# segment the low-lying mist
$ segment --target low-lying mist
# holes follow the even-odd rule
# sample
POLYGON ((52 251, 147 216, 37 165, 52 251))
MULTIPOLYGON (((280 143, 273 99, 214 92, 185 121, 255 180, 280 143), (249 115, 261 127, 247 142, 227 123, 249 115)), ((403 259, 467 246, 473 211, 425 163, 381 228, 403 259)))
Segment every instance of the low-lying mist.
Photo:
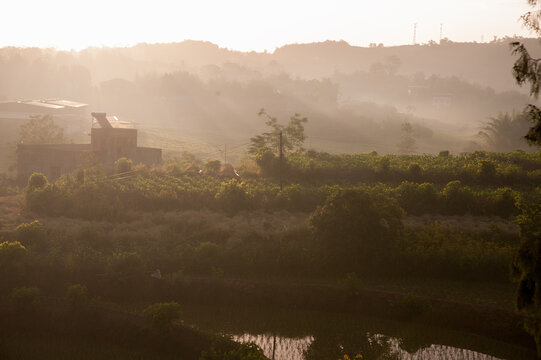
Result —
MULTIPOLYGON (((368 48, 353 47, 343 41, 284 46, 273 53, 244 53, 220 48, 211 43, 190 41, 168 44, 143 44, 128 48, 90 48, 77 53, 35 48, 0 48, 0 100, 62 98, 89 103, 89 111, 104 111, 137 124, 141 134, 141 144, 160 147, 174 155, 186 150, 207 159, 222 156, 215 150, 227 144, 237 149, 230 153, 229 161, 239 161, 243 156, 247 140, 265 129, 264 120, 256 115, 261 108, 284 124, 296 113, 308 118, 305 147, 321 151, 347 153, 376 151, 380 153, 437 153, 443 149, 455 153, 483 149, 497 151, 530 150, 521 137, 529 126, 519 114, 530 99, 514 85, 510 70, 513 59, 508 49, 509 38, 487 43, 455 43, 445 40, 440 44, 392 47, 377 46, 368 48)), ((0 141, 3 151, 2 167, 6 170, 22 120, 3 120, 0 141)), ((86 141, 84 133, 67 133, 72 142, 86 141)), ((82 126, 89 128, 90 120, 82 126)))

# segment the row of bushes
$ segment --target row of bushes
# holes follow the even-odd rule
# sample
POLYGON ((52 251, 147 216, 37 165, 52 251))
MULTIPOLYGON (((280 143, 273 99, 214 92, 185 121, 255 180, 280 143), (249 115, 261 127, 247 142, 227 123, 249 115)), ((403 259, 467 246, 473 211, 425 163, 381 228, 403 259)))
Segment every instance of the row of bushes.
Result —
MULTIPOLYGON (((527 153, 523 151, 516 151, 512 153, 495 153, 480 151, 453 156, 445 152, 441 152, 439 156, 427 155, 388 155, 380 156, 376 153, 362 154, 331 154, 312 151, 304 153, 295 153, 287 155, 287 163, 283 166, 284 176, 291 181, 313 181, 388 182, 399 183, 403 181, 428 182, 439 184, 444 184, 457 179, 467 185, 491 185, 508 186, 520 184, 538 184, 541 180, 541 157, 539 153, 527 153)), ((278 176, 278 159, 271 154, 258 163, 265 175, 278 176)))
POLYGON ((160 210, 166 211, 196 209, 220 210, 232 213, 244 210, 266 209, 308 212, 312 211, 332 194, 342 189, 364 189, 370 192, 387 194, 396 199, 402 208, 409 214, 415 215, 428 214, 461 215, 468 213, 476 215, 495 215, 509 218, 517 213, 515 202, 520 193, 510 188, 472 188, 464 185, 459 181, 453 181, 441 188, 431 183, 422 183, 404 182, 395 187, 382 184, 332 185, 288 184, 281 190, 277 184, 264 179, 248 179, 241 182, 234 180, 225 181, 212 177, 183 175, 179 177, 155 170, 144 174, 137 175, 132 178, 117 180, 103 176, 85 177, 83 181, 67 176, 52 184, 47 182, 43 175, 35 174, 30 178, 26 194, 26 204, 29 210, 45 215, 77 217, 88 219, 102 219, 119 220, 126 216, 129 210, 151 211, 160 210))

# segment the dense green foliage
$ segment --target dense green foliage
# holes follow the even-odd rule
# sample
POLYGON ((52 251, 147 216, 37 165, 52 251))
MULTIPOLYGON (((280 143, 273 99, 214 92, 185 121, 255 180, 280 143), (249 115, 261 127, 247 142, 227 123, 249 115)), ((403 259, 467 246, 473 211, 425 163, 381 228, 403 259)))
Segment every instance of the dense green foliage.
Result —
POLYGON ((34 286, 30 287, 22 287, 13 289, 11 293, 10 298, 11 302, 15 305, 17 309, 22 310, 30 311, 36 308, 40 303, 40 292, 38 288, 34 286))
MULTIPOLYGON (((184 170, 175 163, 152 169, 141 168, 120 179, 101 168, 88 168, 79 176, 64 176, 53 184, 36 173, 26 189, 26 207, 41 220, 21 224, 12 234, 11 244, 19 244, 22 257, 3 262, 0 247, 0 266, 20 266, 23 280, 39 276, 43 284, 54 287, 56 282, 85 284, 92 292, 112 300, 146 299, 154 302, 153 294, 177 294, 192 276, 209 278, 236 277, 299 277, 347 279, 345 285, 353 297, 362 294, 362 279, 373 276, 434 278, 467 281, 483 280, 504 283, 508 281, 509 266, 519 245, 516 229, 506 225, 519 214, 525 199, 531 196, 541 170, 540 155, 520 152, 505 154, 480 152, 456 157, 443 152, 438 156, 379 156, 375 154, 342 155, 308 152, 288 154, 285 186, 281 191, 271 168, 266 176, 241 170, 241 180, 220 177, 215 164, 208 164, 203 172, 184 170), (155 280, 150 274, 159 268, 164 280, 155 280), (58 216, 71 217, 57 221, 58 216)), ((427 305, 414 299, 395 306, 402 313, 420 313, 427 305)), ((166 329, 170 320, 160 320, 159 328, 166 329)), ((159 313, 158 305, 145 313, 159 313)), ((74 287, 72 297, 83 291, 74 287)))
POLYGON ((89 305, 90 299, 88 295, 88 288, 84 285, 79 284, 70 285, 67 289, 66 294, 66 300, 73 308, 78 309, 83 309, 89 305))
POLYGON ((27 251, 25 247, 21 243, 17 241, 11 242, 6 241, 1 243, 0 244, 0 274, 4 277, 8 276, 10 272, 14 272, 16 276, 16 274, 21 271, 24 265, 26 259, 27 251))
MULTIPOLYGON (((124 219, 132 211, 207 209, 222 210, 232 214, 244 210, 265 209, 269 210, 312 211, 330 195, 341 189, 363 189, 374 194, 383 193, 397 200, 406 213, 415 215, 430 214, 460 215, 464 214, 512 216, 518 212, 515 203, 516 196, 529 190, 541 174, 537 159, 524 154, 524 165, 534 169, 527 173, 516 166, 510 166, 502 170, 493 167, 490 162, 480 161, 478 165, 468 164, 462 166, 463 174, 456 177, 456 170, 449 164, 438 174, 431 168, 421 171, 427 175, 419 175, 419 171, 413 164, 404 169, 395 169, 390 165, 401 158, 363 156, 359 158, 371 162, 375 169, 368 169, 365 175, 374 181, 392 177, 398 182, 383 184, 357 183, 365 176, 351 176, 363 171, 362 163, 349 169, 350 181, 347 173, 340 178, 341 169, 348 170, 348 166, 342 163, 350 156, 345 156, 332 165, 323 160, 316 163, 323 168, 302 169, 296 168, 298 172, 307 172, 295 182, 290 179, 281 191, 273 178, 246 177, 240 182, 233 180, 227 181, 214 176, 178 172, 175 168, 147 170, 123 179, 110 178, 98 169, 88 169, 83 177, 65 176, 54 184, 41 183, 27 186, 26 204, 28 209, 44 215, 77 217, 88 219, 124 219), (518 181, 500 181, 501 177, 518 181), (333 173, 334 166, 342 166, 333 173), (434 183, 424 180, 439 180, 434 183), (483 181, 490 186, 482 186, 483 181), (444 181, 457 178, 461 180, 444 181)), ((442 163, 452 163, 458 160, 443 158, 442 163)), ((437 162, 439 158, 430 157, 430 161, 437 162)), ((37 179, 35 173, 30 179, 37 179)))
POLYGON ((81 185, 73 183, 59 183, 28 192, 26 200, 29 209, 43 215, 77 217, 87 219, 125 219, 130 211, 139 210, 143 211, 164 210, 213 209, 233 213, 244 210, 264 209, 271 210, 311 211, 325 200, 327 196, 341 189, 363 189, 372 193, 384 193, 396 199, 408 214, 420 215, 425 213, 432 214, 461 215, 468 213, 479 215, 496 215, 506 217, 516 214, 515 197, 522 191, 509 188, 475 189, 463 185, 458 181, 451 182, 441 189, 430 183, 415 183, 405 182, 395 187, 384 185, 346 185, 342 187, 325 185, 304 185, 296 184, 286 185, 280 192, 278 184, 264 180, 247 180, 239 183, 234 180, 225 183, 213 178, 194 178, 190 176, 174 177, 152 175, 148 177, 139 177, 122 183, 109 181, 106 179, 81 185))
POLYGON ((521 312, 526 315, 526 328, 534 337, 538 346, 539 351, 541 354, 541 274, 539 270, 541 263, 541 189, 538 188, 530 197, 521 201, 520 206, 522 211, 518 218, 518 222, 520 226, 520 247, 513 263, 513 273, 518 283, 516 302, 517 309, 521 312))
POLYGON ((119 174, 128 172, 128 171, 132 170, 132 161, 125 157, 123 157, 119 159, 114 163, 116 173, 120 173, 119 174))
MULTIPOLYGON (((526 315, 525 327, 527 331, 533 335, 538 349, 538 355, 541 356, 541 278, 539 269, 541 265, 541 195, 538 188, 532 195, 520 203, 520 207, 522 211, 519 219, 521 244, 513 265, 514 274, 518 284, 516 300, 517 309, 526 315)), ((541 74, 540 59, 531 56, 524 43, 515 41, 511 43, 513 55, 519 55, 513 66, 513 74, 518 84, 522 85, 526 84, 530 85, 530 95, 538 99, 541 86, 541 74)), ((528 104, 525 110, 526 115, 532 126, 524 137, 530 144, 541 146, 541 109, 535 104, 528 104)), ((541 2, 537 0, 527 0, 533 10, 524 14, 521 18, 524 26, 535 33, 538 37, 541 36, 540 13, 541 2)))
POLYGON ((458 180, 469 185, 501 185, 538 184, 541 179, 541 159, 540 154, 517 151, 510 153, 499 153, 479 151, 471 153, 466 153, 456 156, 446 156, 444 151, 441 156, 425 155, 393 155, 377 156, 377 154, 345 154, 335 155, 319 152, 309 151, 305 154, 293 154, 287 158, 288 164, 289 178, 297 180, 349 181, 386 182, 398 183, 405 180, 419 182, 431 182, 437 184, 444 184, 454 180, 458 180), (489 178, 483 169, 487 167, 487 162, 492 164, 495 169, 494 176, 489 178))
POLYGON ((353 268, 362 268, 364 263, 384 260, 394 241, 400 238, 402 227, 401 217, 402 212, 396 203, 389 198, 381 194, 364 191, 344 190, 331 195, 310 217, 309 224, 315 236, 318 240, 334 266, 349 268, 353 263, 353 268))
MULTIPOLYGON (((134 221, 143 213, 154 212, 151 222, 165 225, 157 233, 140 234, 134 231, 109 232, 84 225, 76 235, 77 241, 68 245, 61 234, 51 234, 47 251, 55 260, 49 263, 71 267, 77 274, 102 273, 104 267, 110 295, 137 296, 148 284, 144 273, 159 268, 167 274, 185 273, 217 276, 246 273, 290 275, 358 272, 363 273, 394 273, 465 279, 506 279, 508 266, 518 244, 516 236, 495 226, 484 230, 465 229, 460 231, 435 223, 419 227, 404 227, 401 217, 425 215, 457 216, 472 215, 495 216, 511 220, 518 213, 517 200, 527 197, 541 172, 539 155, 520 152, 508 154, 478 153, 456 157, 443 153, 438 156, 378 156, 374 154, 336 155, 309 152, 305 155, 292 153, 289 158, 289 170, 297 173, 298 182, 289 181, 281 191, 273 178, 251 175, 238 180, 225 180, 211 173, 205 175, 181 171, 175 166, 153 169, 142 169, 130 177, 118 180, 97 168, 87 169, 82 177, 65 176, 52 185, 48 182, 26 187, 26 207, 38 214, 105 221, 134 221), (255 211, 271 211, 312 212, 309 231, 306 226, 277 233, 249 231, 236 235, 203 219, 190 223, 185 220, 165 220, 164 213, 188 210, 224 212, 231 220, 255 211), (348 171, 352 179, 363 177, 351 175, 372 173, 373 180, 391 179, 384 183, 360 183, 347 180, 348 171), (52 254, 57 247, 75 256, 68 263, 52 254), (333 170, 346 172, 343 180, 337 181, 337 175, 327 176, 333 170), (311 176, 310 181, 304 179, 303 171, 311 176), (314 165, 305 167, 303 162, 314 165)), ((37 252, 40 241, 19 239, 37 252)), ((39 227, 34 223, 20 226, 17 235, 27 228, 39 227)))
POLYGON ((35 220, 29 223, 23 223, 18 226, 15 230, 15 237, 17 241, 26 246, 27 246, 33 243, 39 242, 44 240, 45 234, 45 230, 43 224, 37 220, 35 220))
POLYGON ((155 329, 161 332, 170 332, 174 321, 179 320, 180 316, 180 305, 176 302, 168 302, 166 303, 156 303, 149 306, 143 310, 143 315, 151 324, 155 329))
POLYGON ((252 343, 241 343, 240 345, 236 345, 232 340, 226 337, 218 337, 213 343, 210 349, 202 353, 200 360, 263 360, 267 359, 260 348, 256 345, 252 343))

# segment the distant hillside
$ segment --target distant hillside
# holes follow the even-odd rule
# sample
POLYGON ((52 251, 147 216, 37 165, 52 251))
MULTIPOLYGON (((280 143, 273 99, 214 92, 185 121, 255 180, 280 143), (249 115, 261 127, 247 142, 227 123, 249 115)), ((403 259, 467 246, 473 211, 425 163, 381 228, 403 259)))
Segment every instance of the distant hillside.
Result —
MULTIPOLYGON (((375 47, 369 48, 352 46, 345 42, 335 42, 329 41, 321 43, 287 45, 276 50, 272 56, 273 60, 283 65, 287 71, 307 78, 329 76, 336 72, 350 73, 360 70, 369 70, 374 63, 383 63, 388 57, 396 57, 400 60, 399 73, 404 74, 413 74, 420 72, 426 75, 455 76, 480 85, 492 87, 499 92, 518 89, 511 75, 511 68, 514 60, 511 54, 509 44, 514 39, 508 38, 489 43, 456 43, 449 41, 442 41, 441 45, 435 43, 428 45, 414 45, 387 47, 375 47)), ((535 50, 540 47, 538 41, 534 39, 523 39, 530 49, 535 50)))
MULTIPOLYGON (((136 73, 149 71, 198 70, 206 65, 219 65, 230 62, 267 73, 281 71, 307 79, 329 77, 337 72, 348 73, 370 69, 372 65, 383 62, 390 57, 396 57, 400 60, 399 72, 403 74, 413 74, 421 72, 426 75, 457 76, 479 85, 492 87, 498 91, 517 90, 511 74, 512 59, 509 44, 514 39, 508 38, 487 43, 457 43, 443 40, 441 44, 415 45, 386 47, 380 46, 367 48, 352 46, 344 41, 327 41, 319 43, 285 45, 271 53, 241 52, 220 48, 216 45, 208 42, 194 41, 166 44, 140 44, 130 48, 106 49, 87 49, 80 53, 82 63, 94 72, 107 62, 110 71, 118 77, 129 77, 136 73), (123 60, 111 65, 110 60, 116 57, 123 60)), ((537 39, 521 39, 533 50, 540 47, 537 39)), ((100 71, 97 79, 104 77, 114 77, 106 72, 100 71)))
MULTIPOLYGON (((501 112, 518 112, 531 100, 527 95, 527 89, 519 89, 511 75, 512 58, 509 47, 510 38, 488 43, 455 43, 445 40, 440 44, 388 47, 354 47, 343 41, 327 41, 319 43, 286 45, 271 53, 242 52, 221 48, 209 42, 193 41, 165 44, 141 44, 127 48, 90 48, 77 52, 58 51, 50 49, 8 47, 0 49, 0 99, 66 98, 90 104, 90 111, 104 111, 138 123, 141 128, 151 129, 153 135, 147 138, 156 146, 161 146, 156 139, 168 138, 178 151, 182 147, 170 137, 174 134, 218 144, 233 143, 242 144, 264 129, 264 121, 255 115, 261 107, 284 123, 294 112, 310 118, 306 130, 309 137, 308 145, 324 151, 345 152, 376 150, 383 153, 396 152, 401 135, 400 124, 407 120, 415 125, 418 152, 436 152, 443 149, 459 152, 483 147, 476 135, 483 122, 501 112)), ((531 49, 541 48, 534 39, 525 39, 531 49)))

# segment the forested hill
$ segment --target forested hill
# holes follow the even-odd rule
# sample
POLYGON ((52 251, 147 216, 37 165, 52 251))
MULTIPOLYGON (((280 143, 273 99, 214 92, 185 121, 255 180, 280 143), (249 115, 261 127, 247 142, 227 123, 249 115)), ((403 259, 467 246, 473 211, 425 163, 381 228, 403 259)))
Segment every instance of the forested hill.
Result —
MULTIPOLYGON (((399 61, 398 72, 404 74, 424 73, 425 75, 454 76, 460 77, 483 86, 489 86, 498 91, 516 90, 517 87, 511 75, 511 69, 514 59, 511 53, 509 44, 513 39, 508 38, 486 43, 457 43, 445 40, 438 44, 396 46, 392 47, 376 46, 367 48, 352 46, 345 42, 334 42, 328 41, 322 43, 287 45, 278 49, 273 53, 272 58, 284 66, 287 71, 306 77, 319 77, 331 75, 335 72, 351 73, 356 71, 373 69, 375 64, 384 64, 392 57, 396 57, 399 61)), ((522 40, 532 49, 541 48, 537 40, 531 39, 522 40)))
MULTIPOLYGON (((168 134, 179 133, 207 141, 243 143, 264 129, 264 121, 256 115, 261 107, 283 122, 296 112, 308 117, 307 134, 311 137, 308 145, 319 150, 335 152, 376 151, 386 153, 396 152, 401 135, 401 124, 407 120, 413 124, 418 152, 437 152, 446 149, 456 152, 485 148, 498 151, 525 147, 518 136, 507 140, 514 145, 505 147, 483 144, 476 135, 490 117, 521 111, 530 100, 525 89, 521 89, 514 82, 511 72, 513 61, 509 45, 513 39, 508 38, 486 43, 455 43, 445 40, 441 44, 389 47, 382 46, 356 47, 342 41, 286 45, 271 52, 240 52, 222 48, 209 42, 192 41, 164 44, 141 44, 125 48, 90 48, 80 51, 60 51, 49 49, 8 47, 0 49, 0 100, 19 99, 62 98, 89 103, 91 111, 104 111, 161 131, 166 128, 168 134)), ((541 48, 534 39, 523 39, 531 50, 541 48)), ((518 130, 511 133, 522 134, 526 125, 516 122, 518 130)), ((165 146, 160 143, 150 142, 154 146, 165 146)))
MULTIPOLYGON (((386 47, 381 44, 365 47, 353 46, 344 41, 328 41, 317 43, 284 45, 271 53, 243 52, 222 48, 209 42, 188 40, 176 43, 158 44, 139 44, 132 47, 118 48, 90 48, 77 52, 56 51, 52 49, 22 48, 9 47, 0 49, 0 62, 3 72, 12 67, 16 68, 25 64, 37 62, 43 66, 53 63, 63 65, 80 64, 88 70, 94 83, 117 78, 132 79, 136 76, 150 72, 155 73, 169 72, 183 70, 211 73, 215 64, 219 66, 229 62, 254 70, 253 76, 284 72, 296 77, 311 79, 317 79, 331 76, 336 73, 350 73, 369 70, 380 64, 386 65, 390 58, 397 60, 396 71, 402 74, 424 73, 426 75, 457 76, 479 85, 493 87, 496 91, 517 90, 510 71, 513 61, 509 45, 513 38, 506 38, 486 43, 457 43, 445 40, 438 44, 434 42, 430 44, 397 46, 386 47)), ((541 49, 536 39, 522 39, 535 56, 537 48, 541 49)))
MULTIPOLYGON (((369 70, 379 63, 384 64, 392 57, 398 59, 398 72, 404 74, 424 73, 426 75, 457 76, 483 86, 489 86, 498 91, 516 90, 510 70, 513 62, 509 44, 514 39, 507 38, 487 43, 457 43, 444 40, 439 44, 411 45, 386 47, 381 44, 370 47, 353 46, 344 41, 327 41, 318 43, 286 45, 277 49, 272 53, 241 52, 225 49, 208 42, 194 41, 166 44, 141 44, 130 48, 108 49, 85 49, 80 55, 91 54, 98 55, 94 64, 85 62, 94 72, 102 65, 99 60, 111 60, 115 57, 122 59, 118 64, 132 63, 126 69, 122 66, 115 70, 116 74, 131 70, 146 72, 151 69, 176 70, 181 68, 194 70, 211 64, 220 65, 226 62, 232 62, 264 73, 282 72, 308 79, 314 79, 332 76, 335 72, 349 73, 369 70)), ((536 39, 526 39, 529 49, 535 49, 539 47, 536 39)))

